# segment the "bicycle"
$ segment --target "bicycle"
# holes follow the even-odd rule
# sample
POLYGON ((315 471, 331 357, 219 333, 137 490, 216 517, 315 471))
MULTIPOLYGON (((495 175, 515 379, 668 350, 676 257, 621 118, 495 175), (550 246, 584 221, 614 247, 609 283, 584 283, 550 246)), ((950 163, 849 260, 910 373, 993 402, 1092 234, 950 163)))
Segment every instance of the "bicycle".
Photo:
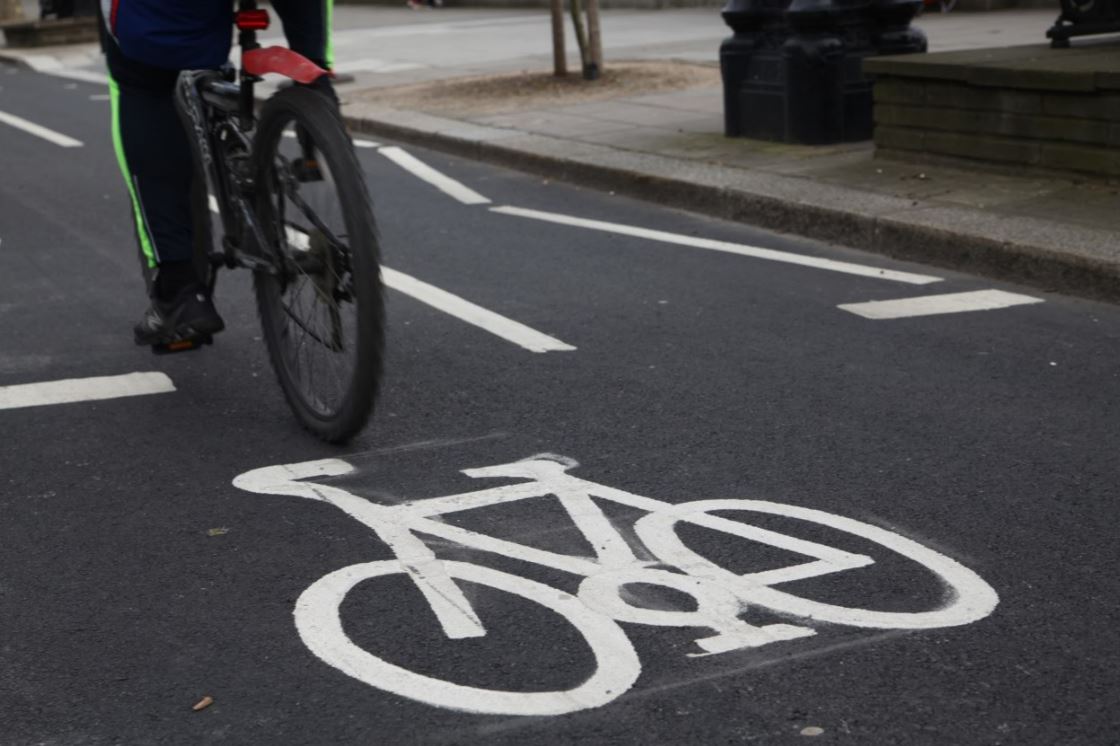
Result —
POLYGON ((995 590, 976 574, 954 560, 909 539, 879 527, 813 509, 758 500, 703 500, 675 504, 636 495, 567 474, 575 462, 555 457, 535 457, 523 461, 463 471, 469 478, 528 480, 469 492, 383 506, 318 480, 352 473, 351 464, 333 459, 257 469, 234 478, 233 486, 252 493, 296 496, 332 504, 372 529, 397 558, 347 566, 314 582, 297 600, 294 616, 300 638, 316 656, 350 676, 372 686, 431 705, 479 714, 557 715, 605 705, 631 689, 641 673, 641 660, 619 622, 666 627, 702 627, 717 633, 695 640, 701 657, 815 636, 812 624, 826 623, 876 629, 926 629, 970 624, 991 614, 999 600, 995 590), (487 629, 456 581, 466 581, 520 596, 558 614, 579 632, 595 657, 595 671, 574 689, 541 692, 509 691, 461 685, 400 667, 362 649, 345 634, 340 611, 350 591, 367 580, 397 574, 410 577, 450 640, 484 637, 487 629), (824 526, 876 544, 922 565, 940 579, 948 592, 942 608, 915 612, 882 611, 841 606, 805 598, 773 586, 871 566, 875 559, 713 514, 717 512, 756 512, 824 526), (548 496, 557 498, 596 555, 590 558, 548 551, 466 529, 438 519, 442 515, 548 496), (809 557, 809 562, 740 575, 718 565, 686 546, 676 528, 683 522, 809 557), (417 534, 582 577, 576 595, 530 579, 468 562, 441 560, 417 534), (623 587, 635 584, 661 586, 692 597, 694 611, 672 611, 632 605, 624 598, 623 587), (609 501, 648 513, 634 522, 634 534, 656 560, 641 560, 596 501, 609 501), (797 623, 756 626, 739 618, 755 607, 790 617, 797 623))
MULTIPOLYGON (((220 267, 252 270, 258 312, 271 363, 290 408, 303 426, 328 442, 345 442, 365 425, 373 408, 381 373, 384 336, 378 236, 366 184, 335 100, 310 86, 329 72, 285 47, 261 48, 255 34, 269 27, 270 16, 252 0, 239 0, 235 21, 241 53, 240 70, 228 64, 220 70, 183 71, 176 86, 176 104, 187 131, 195 159, 223 228, 221 246, 206 258, 210 266, 209 281, 212 293, 220 267), (295 84, 272 95, 256 114, 254 85, 270 72, 290 78, 295 84)), ((196 228, 204 237, 211 234, 209 210, 196 208, 196 228)), ((179 343, 179 349, 190 349, 213 340, 179 343)))

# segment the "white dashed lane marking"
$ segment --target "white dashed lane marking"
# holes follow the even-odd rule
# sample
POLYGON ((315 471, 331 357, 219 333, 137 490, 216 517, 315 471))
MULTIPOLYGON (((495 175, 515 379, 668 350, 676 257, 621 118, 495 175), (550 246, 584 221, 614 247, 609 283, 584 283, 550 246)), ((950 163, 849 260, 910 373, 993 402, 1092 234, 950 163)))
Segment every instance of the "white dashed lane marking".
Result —
POLYGON ((665 243, 687 246, 854 275, 919 285, 939 282, 943 278, 898 271, 741 244, 697 237, 541 211, 508 206, 489 208, 495 213, 639 238, 665 243))
POLYGON ((16 129, 48 141, 61 147, 69 148, 82 147, 83 143, 78 140, 11 114, 0 111, 0 123, 6 124, 16 129))
POLYGON ((841 309, 868 319, 881 320, 1001 309, 1021 305, 1042 303, 1044 299, 991 289, 986 290, 881 301, 838 305, 841 309))
POLYGON ((130 397, 175 392, 175 388, 171 380, 163 373, 147 372, 115 376, 72 379, 0 387, 0 410, 130 397))
MULTIPOLYGON (((381 272, 384 285, 424 303, 436 309, 535 353, 559 351, 573 351, 577 348, 507 317, 503 316, 411 276, 382 265, 381 272)), ((286 230, 288 243, 299 251, 307 251, 311 245, 307 235, 294 227, 290 226, 286 230)), ((210 209, 215 213, 219 212, 218 202, 212 194, 209 198, 210 209)))
POLYGON ((109 75, 99 69, 87 69, 87 65, 102 66, 99 50, 94 49, 90 52, 59 56, 47 54, 31 54, 22 56, 22 62, 36 72, 61 78, 105 86, 109 86, 110 80, 109 75))
POLYGON ((490 200, 454 179, 443 174, 424 163, 399 147, 385 147, 380 149, 380 153, 418 178, 434 186, 458 201, 466 205, 489 204, 490 200))
MULTIPOLYGON (((357 148, 373 149, 381 147, 379 143, 370 140, 360 139, 352 139, 352 144, 357 148)), ((294 130, 285 130, 282 134, 285 138, 296 139, 297 136, 294 130)))
POLYGON ((541 353, 556 351, 575 351, 575 347, 531 328, 525 325, 476 305, 464 299, 402 273, 383 266, 382 277, 386 286, 394 289, 532 352, 541 353))

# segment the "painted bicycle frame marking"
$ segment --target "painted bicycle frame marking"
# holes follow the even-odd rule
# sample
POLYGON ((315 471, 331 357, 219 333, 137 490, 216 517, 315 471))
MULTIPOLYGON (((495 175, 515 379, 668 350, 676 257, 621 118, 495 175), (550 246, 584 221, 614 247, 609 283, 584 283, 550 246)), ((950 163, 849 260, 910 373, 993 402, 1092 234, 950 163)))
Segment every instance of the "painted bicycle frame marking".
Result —
POLYGON ((486 714, 555 715, 607 704, 630 688, 641 673, 640 659, 618 622, 659 626, 708 628, 716 634, 697 638, 698 657, 813 636, 812 623, 830 623, 869 628, 920 629, 964 625, 988 616, 999 602, 996 592, 976 574, 948 557, 883 528, 808 508, 756 500, 703 500, 676 504, 637 495, 568 474, 574 463, 561 457, 539 456, 517 462, 462 471, 473 479, 522 479, 527 481, 392 505, 380 505, 336 487, 309 481, 346 475, 354 470, 346 461, 331 459, 257 469, 235 478, 234 485, 248 492, 302 497, 334 505, 373 530, 397 559, 354 565, 334 572, 314 583, 298 600, 294 617, 302 639, 323 661, 368 684, 435 706, 486 714), (348 592, 364 579, 406 573, 426 599, 449 640, 483 637, 487 629, 454 579, 480 583, 530 599, 560 614, 583 635, 596 658, 596 671, 575 689, 553 692, 516 692, 468 687, 417 674, 379 659, 355 645, 344 632, 338 610, 348 592), (872 558, 712 514, 717 511, 743 511, 783 516, 833 528, 866 539, 923 565, 946 585, 949 597, 942 608, 911 613, 875 611, 816 602, 778 589, 773 586, 873 565, 872 558), (556 498, 594 550, 593 558, 552 552, 439 522, 441 515, 549 496, 556 498), (806 556, 806 562, 754 573, 736 574, 717 565, 686 547, 674 530, 681 521, 806 556), (576 595, 519 576, 470 563, 441 560, 418 534, 583 577, 576 595), (632 606, 624 600, 623 587, 634 583, 661 586, 691 595, 697 605, 694 611, 669 611, 632 606), (656 561, 640 559, 595 500, 615 502, 648 513, 634 523, 634 531, 656 561), (754 606, 795 618, 804 623, 753 625, 740 618, 754 606))

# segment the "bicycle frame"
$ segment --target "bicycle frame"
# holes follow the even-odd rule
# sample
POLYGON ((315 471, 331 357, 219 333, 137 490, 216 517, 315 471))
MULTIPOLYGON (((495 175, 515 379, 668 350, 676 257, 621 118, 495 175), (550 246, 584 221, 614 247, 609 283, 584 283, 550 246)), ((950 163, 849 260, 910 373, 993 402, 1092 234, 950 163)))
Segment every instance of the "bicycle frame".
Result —
MULTIPOLYGON (((245 268, 278 275, 283 257, 268 249, 269 243, 252 204, 255 186, 250 161, 253 150, 252 132, 255 127, 255 85, 266 73, 278 73, 300 83, 309 83, 328 72, 295 52, 281 47, 261 48, 255 33, 269 26, 267 11, 257 9, 256 0, 240 0, 236 17, 242 66, 236 70, 229 64, 218 70, 185 71, 180 76, 176 91, 177 108, 184 123, 195 159, 213 189, 223 227, 222 248, 210 256, 211 264, 245 268)), ((216 271, 211 278, 212 287, 216 279, 216 271)))
POLYGON ((466 547, 517 559, 594 580, 590 587, 600 607, 612 606, 618 613, 617 589, 630 582, 673 587, 697 598, 698 610, 689 613, 691 625, 715 629, 717 636, 696 640, 707 655, 812 635, 812 629, 780 623, 757 627, 737 619, 739 603, 731 593, 699 576, 689 578, 660 569, 667 563, 681 566, 673 549, 657 551, 657 559, 642 560, 595 501, 596 497, 650 513, 634 527, 649 547, 668 544, 662 539, 649 540, 645 537, 672 531, 673 517, 814 558, 810 562, 744 576, 744 582, 757 588, 872 565, 873 559, 689 509, 694 503, 676 505, 614 489, 567 474, 565 464, 545 459, 532 459, 511 464, 463 471, 471 478, 524 478, 532 481, 390 506, 378 505, 334 487, 296 480, 345 475, 353 469, 346 461, 330 460, 300 464, 298 472, 286 467, 259 470, 240 476, 234 485, 247 491, 298 496, 331 503, 372 529, 391 550, 427 600, 449 639, 481 637, 487 633, 464 594, 445 570, 442 562, 417 534, 435 537, 466 547), (441 515, 547 496, 554 494, 593 550, 594 558, 557 553, 482 534, 435 520, 441 515), (646 531, 641 523, 655 517, 671 519, 646 531))
MULTIPOLYGON (((599 579, 616 588, 632 582, 677 587, 679 575, 655 568, 673 566, 706 585, 695 592, 679 587, 699 600, 711 590, 732 592, 742 603, 805 619, 869 628, 919 629, 967 624, 988 614, 998 598, 986 583, 961 564, 902 536, 868 524, 808 508, 757 500, 700 500, 674 504, 634 494, 567 474, 568 464, 540 457, 462 472, 472 478, 526 479, 530 481, 388 506, 379 505, 335 487, 304 480, 347 475, 355 469, 347 462, 333 459, 257 469, 238 476, 233 485, 248 492, 302 497, 334 505, 372 529, 391 549, 431 605, 449 637, 470 637, 485 634, 465 597, 442 568, 442 561, 415 533, 429 535, 467 547, 585 577, 584 584, 599 579), (744 511, 782 516, 835 529, 874 542, 933 571, 951 591, 943 607, 917 613, 864 610, 821 603, 780 590, 775 585, 871 566, 873 558, 715 515, 716 511, 744 511), (434 520, 439 515, 551 495, 557 497, 596 555, 591 558, 552 552, 489 536, 434 520), (808 557, 811 561, 740 575, 719 567, 689 549, 676 535, 675 525, 683 522, 808 557), (642 560, 594 500, 618 503, 648 513, 634 524, 634 532, 655 559, 642 560)), ((707 626, 722 632, 734 628, 742 648, 772 643, 805 627, 786 625, 754 626, 733 622, 721 613, 717 618, 694 618, 692 626, 707 626), (721 624, 696 624, 702 620, 721 624)))

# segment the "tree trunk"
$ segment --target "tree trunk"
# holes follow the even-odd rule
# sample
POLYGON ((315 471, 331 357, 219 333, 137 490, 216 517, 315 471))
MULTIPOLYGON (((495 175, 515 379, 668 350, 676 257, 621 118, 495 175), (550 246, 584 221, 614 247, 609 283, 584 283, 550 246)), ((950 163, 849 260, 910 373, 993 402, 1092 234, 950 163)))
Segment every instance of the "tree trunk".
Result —
POLYGON ((587 17, 589 34, 590 58, 593 71, 592 76, 588 79, 597 79, 603 71, 603 58, 600 25, 599 8, 599 0, 586 0, 587 6, 587 17))
POLYGON ((584 76, 589 81, 594 81, 595 77, 589 77, 588 72, 591 68, 591 49, 587 42, 587 33, 584 29, 584 3, 580 0, 571 0, 571 25, 576 27, 576 42, 579 46, 579 58, 584 72, 584 76))
POLYGON ((594 80, 596 77, 591 57, 590 46, 583 22, 582 0, 570 0, 570 9, 581 58, 583 77, 588 80, 594 80))
POLYGON ((563 0, 551 0, 551 9, 552 31, 554 66, 554 74, 559 77, 567 76, 565 41, 565 34, 563 14, 563 0))

